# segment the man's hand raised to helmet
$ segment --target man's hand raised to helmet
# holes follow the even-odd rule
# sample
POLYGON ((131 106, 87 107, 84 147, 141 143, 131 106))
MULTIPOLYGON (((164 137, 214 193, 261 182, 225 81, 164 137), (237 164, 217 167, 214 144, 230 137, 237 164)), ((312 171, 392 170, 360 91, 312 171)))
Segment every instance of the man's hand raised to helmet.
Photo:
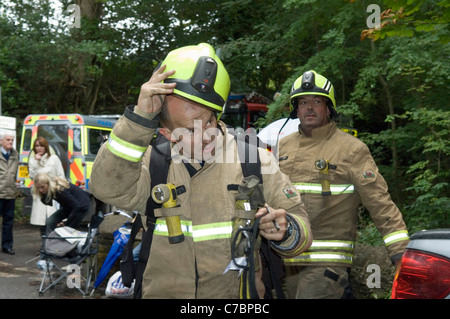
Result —
POLYGON ((146 113, 150 113, 159 112, 162 106, 162 99, 157 95, 165 95, 172 94, 175 87, 177 83, 164 83, 163 81, 167 78, 175 73, 175 70, 172 70, 164 72, 166 67, 167 66, 163 65, 154 72, 148 82, 144 83, 141 87, 140 93, 137 104, 136 108, 146 113))

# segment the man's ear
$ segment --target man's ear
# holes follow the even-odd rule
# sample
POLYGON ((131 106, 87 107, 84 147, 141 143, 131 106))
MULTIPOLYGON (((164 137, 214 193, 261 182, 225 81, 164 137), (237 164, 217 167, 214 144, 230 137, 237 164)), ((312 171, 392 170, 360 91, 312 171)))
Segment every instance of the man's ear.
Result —
POLYGON ((171 142, 175 143, 176 141, 172 136, 172 132, 168 129, 164 127, 163 127, 159 129, 159 132, 167 139, 171 142))

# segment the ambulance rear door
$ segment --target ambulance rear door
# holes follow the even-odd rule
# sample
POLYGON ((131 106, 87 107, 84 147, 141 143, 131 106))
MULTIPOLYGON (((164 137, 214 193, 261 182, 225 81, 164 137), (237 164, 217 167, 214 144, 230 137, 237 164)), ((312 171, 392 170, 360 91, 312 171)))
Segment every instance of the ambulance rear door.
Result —
POLYGON ((75 114, 71 115, 28 115, 24 122, 20 148, 18 176, 19 187, 26 189, 32 187, 32 181, 29 176, 28 167, 29 158, 34 155, 32 149, 35 139, 39 136, 43 137, 48 141, 51 153, 56 155, 60 158, 66 177, 70 177, 70 164, 68 154, 69 147, 73 147, 73 141, 69 139, 69 135, 73 133, 73 128, 72 121, 80 121, 82 116, 75 114))

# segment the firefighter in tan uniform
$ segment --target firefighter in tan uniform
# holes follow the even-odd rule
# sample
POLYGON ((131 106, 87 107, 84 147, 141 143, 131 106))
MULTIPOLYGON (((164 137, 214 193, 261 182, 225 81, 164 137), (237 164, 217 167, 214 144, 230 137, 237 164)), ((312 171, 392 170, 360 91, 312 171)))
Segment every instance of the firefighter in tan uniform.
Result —
POLYGON ((407 230, 399 210, 391 199, 386 182, 380 174, 368 148, 363 142, 337 128, 336 122, 332 118, 336 115, 334 89, 331 83, 324 77, 314 71, 307 71, 294 82, 290 96, 293 119, 295 115, 300 119, 299 132, 293 133, 280 141, 279 165, 282 172, 288 175, 297 190, 301 195, 310 219, 314 242, 308 250, 297 257, 285 259, 289 298, 341 298, 348 283, 348 273, 353 261, 353 250, 356 236, 358 207, 362 204, 367 208, 374 223, 383 237, 389 256, 394 264, 398 262, 409 240, 407 230))
MULTIPOLYGON (((265 150, 259 149, 263 184, 263 194, 269 209, 261 208, 249 215, 248 205, 236 210, 238 189, 229 186, 243 184, 243 172, 237 156, 236 142, 223 123, 218 120, 229 93, 230 84, 228 74, 211 46, 206 43, 172 50, 149 80, 142 86, 137 106, 127 108, 123 116, 118 120, 108 141, 102 147, 95 161, 91 178, 91 190, 97 198, 126 210, 136 210, 144 214, 147 201, 152 192, 149 168, 151 149, 150 142, 160 122, 163 127, 159 130, 172 144, 172 157, 166 182, 184 189, 177 197, 177 206, 155 209, 156 225, 147 224, 146 227, 154 227, 153 239, 147 265, 143 274, 142 298, 239 298, 240 276, 236 263, 231 262, 232 235, 236 218, 246 217, 250 223, 259 218, 259 235, 271 241, 271 247, 280 255, 287 258, 294 257, 308 248, 311 243, 309 220, 299 196, 286 176, 281 173, 274 157, 265 150), (183 239, 178 243, 169 242, 172 220, 174 216, 178 219, 183 239)), ((255 267, 258 296, 262 296, 261 268, 255 267)), ((257 265, 259 257, 256 253, 255 258, 257 265)))

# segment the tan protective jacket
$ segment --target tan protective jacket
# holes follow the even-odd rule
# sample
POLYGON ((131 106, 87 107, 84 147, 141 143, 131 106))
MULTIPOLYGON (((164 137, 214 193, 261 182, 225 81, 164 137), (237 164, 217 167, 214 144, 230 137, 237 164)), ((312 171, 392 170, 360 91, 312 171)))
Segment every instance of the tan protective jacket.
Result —
POLYGON ((302 134, 301 130, 284 138, 280 142, 280 151, 279 160, 280 168, 291 180, 296 188, 300 193, 310 219, 314 240, 308 251, 295 258, 286 259, 285 263, 289 265, 351 265, 353 260, 353 249, 356 237, 358 209, 361 203, 367 208, 373 221, 383 238, 392 261, 401 256, 408 242, 407 230, 402 218, 402 214, 391 199, 386 182, 380 174, 368 148, 363 142, 337 128, 336 123, 332 121, 326 125, 313 130, 310 139, 302 134), (329 175, 322 175, 314 163, 319 159, 329 160, 329 175), (321 179, 328 179, 330 182, 331 196, 322 196, 321 179))
MULTIPOLYGON (((154 210, 157 220, 151 250, 143 280, 143 298, 238 298, 239 278, 238 271, 232 270, 224 273, 231 260, 231 242, 232 220, 236 216, 235 205, 236 191, 227 190, 228 184, 241 184, 243 177, 241 166, 238 160, 233 136, 228 134, 217 137, 216 151, 224 150, 226 160, 206 163, 202 169, 199 163, 191 163, 199 171, 191 178, 183 163, 174 157, 169 168, 167 181, 177 186, 185 185, 186 192, 179 195, 176 208, 154 210), (164 216, 179 214, 185 239, 182 243, 172 244, 168 243, 167 228, 164 216)), ((116 124, 108 142, 101 148, 95 161, 91 177, 90 189, 97 198, 125 210, 135 210, 144 213, 147 200, 150 196, 149 145, 158 122, 154 120, 146 120, 128 109, 116 124)), ((292 257, 304 251, 311 244, 309 221, 299 195, 295 193, 289 179, 279 171, 275 158, 265 150, 260 150, 262 166, 265 201, 273 208, 284 208, 293 219, 298 228, 292 232, 288 239, 276 247, 277 252, 286 257, 292 257)))

